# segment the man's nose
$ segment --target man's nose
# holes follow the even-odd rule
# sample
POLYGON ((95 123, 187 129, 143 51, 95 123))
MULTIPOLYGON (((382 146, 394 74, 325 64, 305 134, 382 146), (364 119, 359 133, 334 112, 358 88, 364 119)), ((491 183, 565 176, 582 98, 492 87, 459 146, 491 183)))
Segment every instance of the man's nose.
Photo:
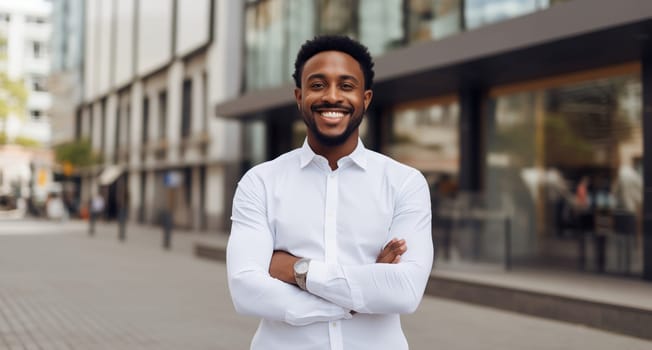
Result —
POLYGON ((342 102, 343 99, 339 90, 335 84, 333 84, 325 90, 323 95, 322 96, 322 100, 329 103, 333 104, 342 102))

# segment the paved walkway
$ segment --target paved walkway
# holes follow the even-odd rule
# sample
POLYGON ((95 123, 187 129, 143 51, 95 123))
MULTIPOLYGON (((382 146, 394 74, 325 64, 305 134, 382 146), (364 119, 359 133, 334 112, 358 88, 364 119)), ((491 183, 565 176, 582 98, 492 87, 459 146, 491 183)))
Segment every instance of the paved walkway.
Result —
MULTIPOLYGON (((126 243, 118 243, 116 225, 99 225, 96 236, 88 237, 86 224, 81 222, 58 223, 42 221, 0 221, 0 349, 246 349, 258 320, 234 314, 226 285, 224 264, 196 259, 191 252, 195 240, 223 241, 226 236, 186 233, 174 235, 172 251, 162 250, 160 231, 155 228, 130 226, 126 243)), ((417 313, 403 317, 404 328, 413 349, 626 349, 651 349, 652 342, 573 325, 434 298, 426 297, 417 313)))

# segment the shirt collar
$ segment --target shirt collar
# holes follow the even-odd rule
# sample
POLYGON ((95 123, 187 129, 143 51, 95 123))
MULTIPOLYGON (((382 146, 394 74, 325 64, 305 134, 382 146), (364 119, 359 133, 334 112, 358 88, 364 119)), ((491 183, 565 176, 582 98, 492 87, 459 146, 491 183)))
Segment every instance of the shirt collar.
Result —
MULTIPOLYGON (((340 163, 344 159, 349 158, 362 169, 366 169, 368 159, 367 158, 367 150, 364 145, 360 138, 358 138, 358 142, 356 147, 352 153, 340 159, 340 163)), ((310 147, 308 143, 306 138, 300 150, 300 167, 303 168, 307 166, 314 158, 318 156, 310 147)))

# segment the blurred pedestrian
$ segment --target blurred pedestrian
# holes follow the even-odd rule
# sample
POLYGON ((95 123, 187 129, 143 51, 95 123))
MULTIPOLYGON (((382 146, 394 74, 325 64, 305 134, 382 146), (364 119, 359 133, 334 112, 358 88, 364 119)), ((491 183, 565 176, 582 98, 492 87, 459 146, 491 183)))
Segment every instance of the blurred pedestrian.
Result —
POLYGON ((94 227, 96 220, 102 216, 104 211, 105 203, 103 196, 97 191, 91 199, 91 203, 90 208, 91 208, 90 213, 91 226, 94 227))
POLYGON ((346 37, 322 36, 306 42, 301 48, 295 62, 295 96, 299 111, 307 127, 307 137, 302 147, 248 170, 239 183, 233 203, 232 228, 227 250, 227 267, 230 292, 237 311, 263 318, 251 344, 251 349, 409 349, 401 327, 399 314, 414 312, 421 300, 431 269, 433 256, 429 186, 420 172, 382 155, 366 149, 359 138, 359 126, 372 98, 373 62, 366 47, 346 37))

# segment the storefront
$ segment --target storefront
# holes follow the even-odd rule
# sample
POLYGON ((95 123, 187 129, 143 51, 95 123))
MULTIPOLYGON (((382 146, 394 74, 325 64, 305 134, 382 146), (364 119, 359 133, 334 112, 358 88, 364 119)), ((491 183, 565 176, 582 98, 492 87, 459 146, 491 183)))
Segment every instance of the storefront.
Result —
MULTIPOLYGON (((377 81, 362 133, 364 145, 423 171, 431 187, 434 221, 433 230, 440 264, 529 266, 652 278, 652 226, 645 213, 651 210, 644 186, 652 165, 644 150, 652 135, 647 118, 652 117, 644 105, 652 103, 652 69, 646 55, 652 11, 645 10, 640 1, 632 0, 624 7, 609 1, 574 0, 555 6, 546 2, 547 11, 537 7, 512 16, 536 12, 513 20, 480 18, 482 1, 451 1, 450 9, 441 2, 429 10, 430 2, 408 1, 402 3, 403 23, 399 31, 383 30, 385 41, 364 35, 370 19, 362 15, 372 8, 357 7, 357 36, 375 52, 377 81)), ((251 85, 262 81, 247 73, 248 91, 239 98, 217 105, 217 114, 241 119, 244 124, 244 170, 300 145, 306 132, 294 108, 289 65, 298 39, 290 35, 271 46, 286 53, 284 73, 260 86, 251 85)), ((282 1, 251 2, 247 8, 247 24, 256 23, 247 44, 260 48, 253 40, 283 22, 282 1), (261 17, 262 4, 278 6, 274 16, 261 17)), ((255 72, 257 53, 247 46, 248 72, 255 72)), ((386 30, 396 21, 387 17, 386 30)), ((343 25, 337 33, 348 33, 343 25)))

